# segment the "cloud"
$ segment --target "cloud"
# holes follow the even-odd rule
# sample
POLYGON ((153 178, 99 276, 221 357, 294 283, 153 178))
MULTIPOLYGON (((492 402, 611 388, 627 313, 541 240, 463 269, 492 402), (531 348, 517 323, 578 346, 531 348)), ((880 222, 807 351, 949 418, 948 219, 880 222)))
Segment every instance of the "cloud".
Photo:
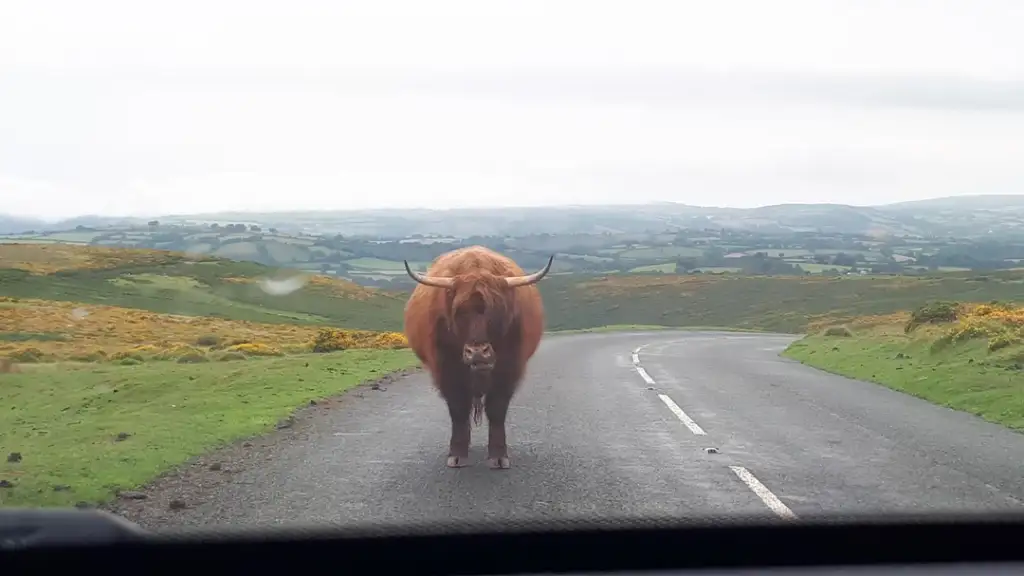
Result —
POLYGON ((427 207, 667 201, 734 206, 823 201, 865 204, 964 193, 1021 192, 1024 118, 1024 40, 1013 24, 1024 18, 1024 5, 1014 2, 946 2, 939 11, 932 2, 561 2, 472 3, 314 2, 289 3, 181 2, 165 8, 134 2, 33 2, 5 2, 0 15, 0 190, 4 212, 49 216, 93 213, 146 215, 227 209, 427 207))

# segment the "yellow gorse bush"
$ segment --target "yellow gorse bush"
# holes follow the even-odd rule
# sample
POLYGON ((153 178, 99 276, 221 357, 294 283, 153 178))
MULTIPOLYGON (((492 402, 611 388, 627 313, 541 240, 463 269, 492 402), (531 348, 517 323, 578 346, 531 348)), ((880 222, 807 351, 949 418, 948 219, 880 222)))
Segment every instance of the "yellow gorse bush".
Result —
POLYGON ((328 352, 356 348, 403 348, 408 346, 408 342, 404 334, 395 332, 382 332, 344 330, 329 328, 321 328, 310 342, 310 350, 314 352, 328 352))
POLYGON ((962 304, 958 318, 940 339, 940 343, 956 343, 974 339, 987 339, 989 350, 996 350, 1020 343, 1024 340, 1024 308, 1006 304, 962 304))
POLYGON ((18 362, 44 361, 50 359, 87 361, 137 359, 175 360, 184 356, 207 353, 214 350, 236 352, 249 356, 263 356, 312 351, 319 333, 326 331, 328 341, 336 345, 333 349, 370 348, 398 348, 408 346, 402 333, 339 329, 305 325, 270 324, 205 317, 162 314, 136 309, 45 300, 7 298, 0 302, 0 334, 17 335, 16 339, 0 340, 0 357, 24 358, 18 362))
POLYGON ((232 352, 240 352, 247 355, 258 356, 280 356, 284 354, 280 349, 261 343, 243 343, 227 347, 225 350, 232 352))

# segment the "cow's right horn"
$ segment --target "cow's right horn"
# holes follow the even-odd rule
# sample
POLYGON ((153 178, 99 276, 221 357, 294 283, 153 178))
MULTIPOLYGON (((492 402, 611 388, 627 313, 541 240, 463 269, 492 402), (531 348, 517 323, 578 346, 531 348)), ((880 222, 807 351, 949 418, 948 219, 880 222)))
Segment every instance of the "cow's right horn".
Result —
POLYGON ((418 283, 429 286, 443 288, 450 288, 454 282, 453 278, 447 277, 430 277, 418 272, 411 271, 407 261, 403 260, 407 274, 418 283))
POLYGON ((508 287, 512 288, 526 286, 534 284, 543 278, 549 272, 553 262, 554 256, 553 253, 550 257, 548 262, 542 270, 529 275, 513 277, 508 277, 506 280, 508 287))

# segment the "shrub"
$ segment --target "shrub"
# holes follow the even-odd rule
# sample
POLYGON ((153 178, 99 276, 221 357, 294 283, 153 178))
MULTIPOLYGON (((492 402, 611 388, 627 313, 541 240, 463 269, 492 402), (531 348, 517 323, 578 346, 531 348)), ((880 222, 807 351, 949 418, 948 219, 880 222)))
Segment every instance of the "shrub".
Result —
POLYGON ((114 353, 109 356, 109 359, 113 361, 118 361, 126 359, 132 359, 139 363, 144 362, 144 357, 140 354, 134 351, 128 350, 130 351, 119 351, 114 353))
POLYGON ((1021 339, 1019 334, 1009 331, 1005 331, 998 334, 993 337, 989 338, 988 347, 989 351, 995 351, 1020 343, 1021 339))
POLYGON ((141 364, 143 362, 136 358, 130 357, 126 357, 121 359, 117 362, 120 365, 128 366, 141 364))
POLYGON ((230 351, 222 353, 216 357, 216 361, 231 361, 246 360, 247 356, 240 352, 230 351))
POLYGON ((921 325, 926 324, 936 324, 953 322, 957 320, 961 311, 961 306, 958 302, 937 301, 926 304, 913 311, 909 320, 905 326, 905 332, 909 333, 921 325))
POLYGON ((80 362, 97 362, 107 359, 106 354, 101 350, 96 350, 98 351, 74 354, 69 357, 70 360, 80 362))
POLYGON ((218 336, 209 334, 198 337, 196 341, 196 346, 211 347, 217 346, 220 342, 220 338, 218 336))
POLYGON ((296 343, 286 344, 281 346, 281 350, 286 354, 300 354, 307 353, 311 352, 311 348, 312 344, 307 342, 308 343, 296 343))
POLYGON ((379 334, 373 339, 373 348, 385 348, 389 349, 400 348, 404 348, 408 347, 408 340, 404 334, 396 332, 385 332, 379 334))
POLYGON ((14 350, 16 351, 9 352, 8 357, 12 360, 19 363, 37 363, 43 361, 45 356, 43 352, 37 348, 31 347, 14 350))
POLYGON ((408 342, 404 334, 396 332, 381 332, 346 330, 330 328, 322 328, 314 337, 310 343, 310 349, 316 353, 326 353, 357 348, 403 348, 408 346, 408 342))
POLYGON ((253 356, 279 356, 284 355, 282 351, 276 348, 260 343, 243 343, 228 348, 227 352, 238 352, 253 356))
POLYGON ((832 326, 828 328, 824 331, 824 336, 839 337, 852 337, 853 335, 852 331, 846 326, 841 325, 839 326, 832 326))
POLYGON ((316 353, 326 353, 343 350, 354 347, 355 341, 346 331, 328 328, 324 328, 319 331, 314 338, 311 345, 312 351, 316 353))
POLYGON ((186 345, 180 345, 160 352, 153 357, 159 360, 177 360, 185 356, 198 355, 205 355, 205 351, 186 345))
POLYGON ((209 360, 205 354, 199 353, 190 353, 179 357, 176 361, 177 363, 184 364, 199 363, 206 362, 209 360))

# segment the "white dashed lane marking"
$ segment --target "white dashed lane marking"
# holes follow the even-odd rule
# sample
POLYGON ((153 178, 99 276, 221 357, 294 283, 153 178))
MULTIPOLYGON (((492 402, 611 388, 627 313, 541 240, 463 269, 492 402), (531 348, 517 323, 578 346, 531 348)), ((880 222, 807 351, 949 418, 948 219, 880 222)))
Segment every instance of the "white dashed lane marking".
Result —
POLYGON ((694 435, 706 435, 705 431, 684 412, 670 397, 664 394, 659 394, 659 397, 668 407, 683 423, 694 435))
POLYGON ((780 517, 788 519, 796 519, 796 515, 777 497, 744 467, 738 466, 728 466, 754 493, 757 496, 761 499, 770 510, 780 517))
MULTIPOLYGON (((729 466, 730 470, 775 514, 786 519, 797 519, 796 515, 777 497, 748 470, 741 466, 729 466)), ((691 418, 667 395, 659 392, 658 396, 669 409, 693 434, 702 436, 706 435, 705 431, 691 418)), ((633 367, 648 385, 656 385, 655 380, 649 375, 640 362, 639 353, 646 345, 634 349, 632 356, 633 367)))
MULTIPOLYGON (((705 431, 691 418, 666 394, 659 393, 659 397, 678 419, 695 435, 706 435, 705 431)), ((639 356, 639 351, 644 347, 642 346, 633 351, 632 357, 634 368, 645 382, 650 385, 656 385, 655 381, 646 371, 640 363, 639 356)))

